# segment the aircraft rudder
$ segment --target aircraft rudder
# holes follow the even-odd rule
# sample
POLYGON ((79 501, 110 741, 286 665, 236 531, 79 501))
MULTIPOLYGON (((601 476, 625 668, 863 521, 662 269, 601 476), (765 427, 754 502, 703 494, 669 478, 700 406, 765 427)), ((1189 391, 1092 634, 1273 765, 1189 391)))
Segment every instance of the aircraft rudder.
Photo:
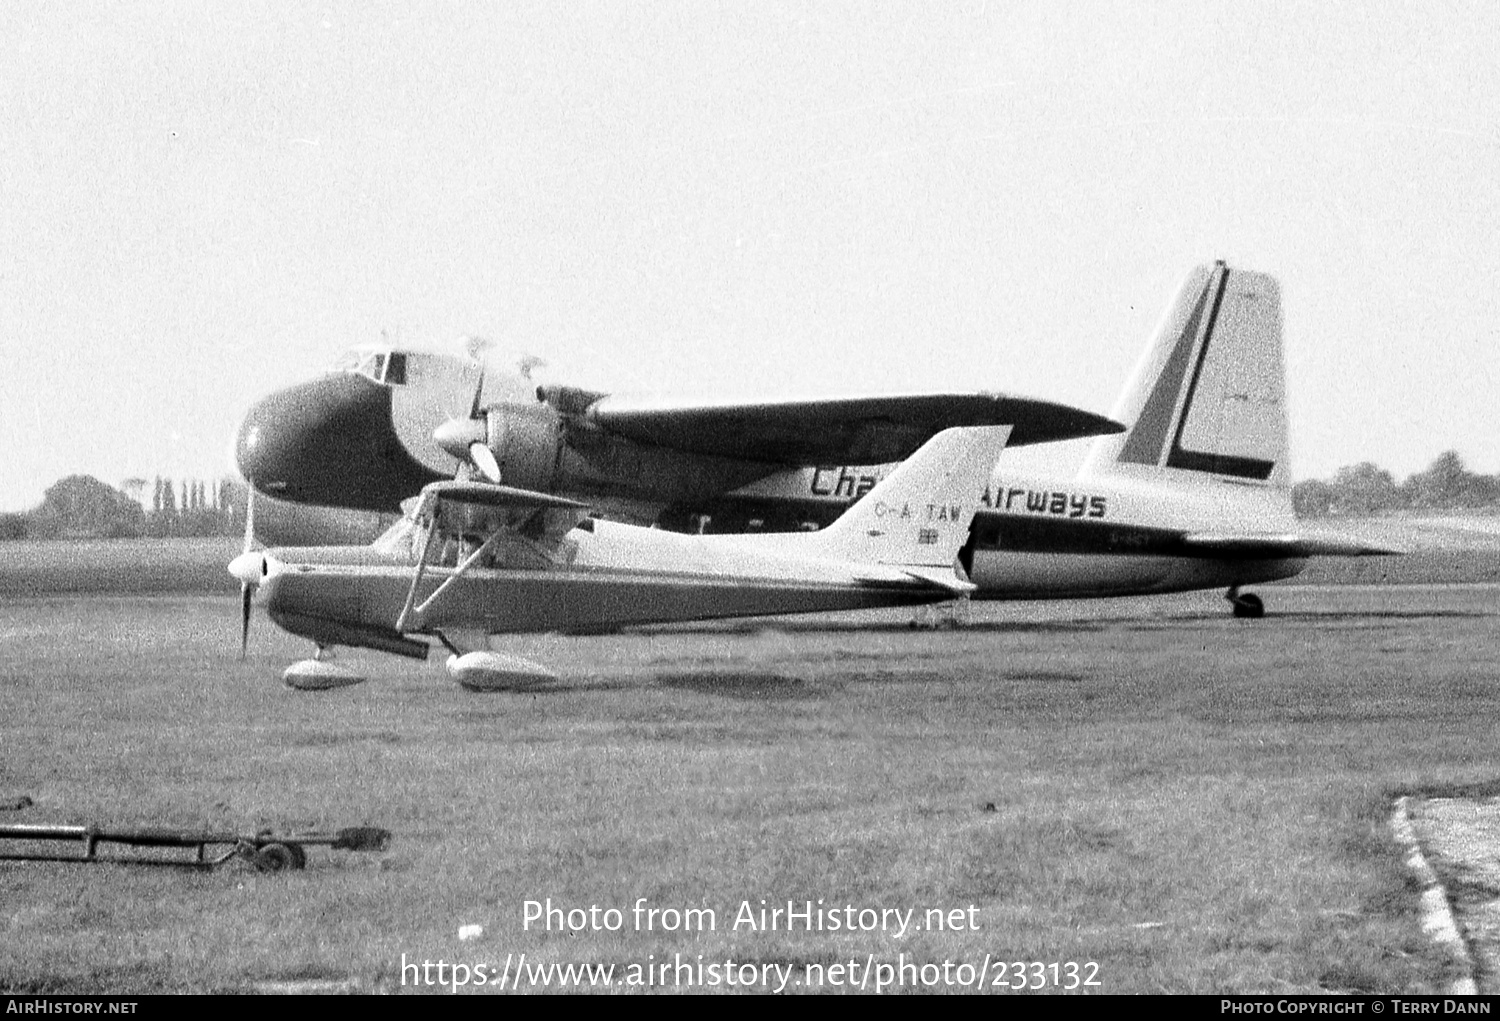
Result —
POLYGON ((953 428, 940 432, 826 528, 812 536, 827 554, 863 562, 928 566, 950 566, 968 537, 970 527, 1011 431, 1011 426, 953 428))
POLYGON ((1111 415, 1131 425, 1125 433, 1095 441, 1080 477, 1159 470, 1184 480, 1217 476, 1284 487, 1289 485, 1280 287, 1274 276, 1229 268, 1222 261, 1193 269, 1178 291, 1111 415))

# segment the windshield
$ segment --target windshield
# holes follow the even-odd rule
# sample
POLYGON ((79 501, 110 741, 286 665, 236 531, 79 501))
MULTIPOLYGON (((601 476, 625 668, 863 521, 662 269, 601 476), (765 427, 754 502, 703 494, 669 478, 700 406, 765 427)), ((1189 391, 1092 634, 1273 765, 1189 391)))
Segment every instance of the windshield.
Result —
POLYGON ((404 560, 414 564, 420 557, 425 537, 425 529, 409 516, 404 516, 396 522, 373 543, 374 548, 383 555, 404 560))
POLYGON ((357 347, 341 353, 331 367, 330 372, 360 374, 378 383, 403 386, 406 382, 407 356, 405 352, 394 352, 366 347, 357 347))

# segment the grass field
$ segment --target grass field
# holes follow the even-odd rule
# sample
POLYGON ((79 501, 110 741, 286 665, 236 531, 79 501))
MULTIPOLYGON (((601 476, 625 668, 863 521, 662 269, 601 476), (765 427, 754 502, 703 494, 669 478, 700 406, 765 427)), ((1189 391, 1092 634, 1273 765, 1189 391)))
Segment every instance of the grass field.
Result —
POLYGON ((71 541, 0 541, 0 597, 50 595, 74 593, 224 593, 238 590, 238 583, 226 573, 229 560, 240 552, 241 540, 221 538, 192 538, 184 539, 122 539, 71 541))
MULTIPOLYGON (((911 632, 901 614, 578 638, 519 638, 504 647, 554 665, 565 679, 548 692, 478 696, 451 686, 440 668, 370 655, 371 682, 332 693, 291 692, 276 675, 306 648, 257 618, 249 663, 236 663, 237 607, 234 596, 7 599, 0 630, 0 801, 26 794, 37 804, 0 820, 226 828, 386 826, 396 840, 381 856, 312 850, 306 872, 265 876, 236 863, 216 873, 126 867, 0 863, 0 990, 246 991, 268 981, 349 980, 361 989, 403 989, 402 960, 495 966, 524 951, 530 964, 612 963, 622 984, 632 965, 726 961, 789 969, 789 987, 841 962, 964 966, 1010 985, 998 962, 1040 962, 1049 988, 1076 961, 1102 992, 1427 991, 1443 988, 1448 966, 1418 930, 1415 895, 1386 827, 1391 795, 1406 788, 1492 783, 1496 768, 1495 587, 1370 589, 1269 588, 1266 620, 1234 621, 1214 594, 1094 603, 980 605, 966 631, 911 632), (914 911, 960 909, 961 930, 892 932, 764 931, 732 926, 741 903, 914 911), (528 900, 622 911, 621 931, 544 931, 522 924, 528 900), (643 898, 647 907, 715 910, 713 931, 638 931, 630 908, 643 898), (461 943, 458 928, 473 924, 484 935, 461 943)), ((914 972, 902 988, 945 988, 914 972)))

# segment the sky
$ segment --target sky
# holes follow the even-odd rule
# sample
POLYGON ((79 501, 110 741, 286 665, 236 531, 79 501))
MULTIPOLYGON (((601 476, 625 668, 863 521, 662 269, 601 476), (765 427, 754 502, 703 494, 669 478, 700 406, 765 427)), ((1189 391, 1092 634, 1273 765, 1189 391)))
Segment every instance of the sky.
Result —
MULTIPOLYGON (((1177 284, 1192 266, 1214 260, 1279 276, 1283 291, 1294 477, 1311 478, 1369 459, 1404 477, 1453 448, 1473 471, 1500 472, 1500 6, 1493 3, 886 3, 226 3, 0 4, 0 511, 29 508, 63 475, 213 477, 231 472, 230 435, 254 398, 324 370, 344 348, 388 337, 458 350, 465 335, 548 358, 554 379, 620 392, 758 396, 985 390, 1036 395, 1107 413, 1177 284)), ((1078 443, 1006 453, 1021 466, 1077 466, 1078 443)))

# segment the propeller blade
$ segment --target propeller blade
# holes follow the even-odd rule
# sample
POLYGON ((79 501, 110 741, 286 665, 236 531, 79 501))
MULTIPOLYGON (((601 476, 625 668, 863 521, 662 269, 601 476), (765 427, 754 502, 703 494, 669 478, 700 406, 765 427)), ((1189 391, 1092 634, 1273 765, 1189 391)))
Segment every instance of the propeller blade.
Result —
POLYGON ((465 351, 470 358, 477 362, 482 362, 497 345, 491 338, 475 335, 462 338, 465 351))
POLYGON ((500 468, 493 453, 485 443, 475 441, 470 445, 467 452, 472 463, 490 482, 498 484, 501 480, 501 473, 500 468))
POLYGON ((482 413, 481 402, 485 377, 485 371, 482 366, 471 405, 469 416, 470 420, 480 420, 482 413))
POLYGON ((255 491, 253 479, 247 479, 247 505, 245 531, 242 552, 249 552, 254 546, 254 523, 255 491))
POLYGON ((434 430, 433 439, 436 444, 456 460, 470 465, 489 481, 499 483, 500 469, 494 454, 488 446, 489 421, 482 407, 484 375, 481 371, 467 419, 452 418, 442 423, 434 430))
POLYGON ((255 491, 253 478, 247 478, 247 504, 245 530, 242 553, 229 564, 229 572, 241 582, 241 610, 242 624, 241 647, 239 658, 243 662, 247 654, 252 594, 264 570, 263 558, 255 555, 253 549, 255 543, 254 528, 255 491))
POLYGON ((251 613, 252 585, 242 583, 241 590, 242 634, 241 648, 239 658, 242 662, 246 658, 248 645, 248 634, 250 625, 251 613))

